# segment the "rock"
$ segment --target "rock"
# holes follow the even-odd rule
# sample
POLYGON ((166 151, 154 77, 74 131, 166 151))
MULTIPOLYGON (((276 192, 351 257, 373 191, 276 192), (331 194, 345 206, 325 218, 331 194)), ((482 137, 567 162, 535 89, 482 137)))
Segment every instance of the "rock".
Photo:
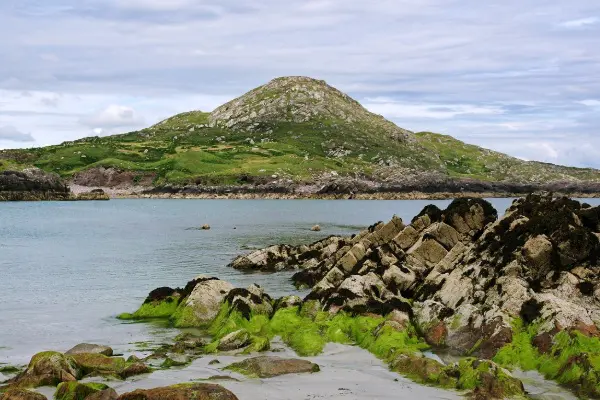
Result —
POLYGON ((321 231, 321 227, 318 225, 316 225, 312 227, 311 230, 311 231, 315 232, 319 232, 321 231))
POLYGON ((209 365, 215 365, 220 364, 220 361, 217 359, 213 359, 215 360, 211 360, 208 364, 209 365))
MULTIPOLYGON (((420 355, 412 354, 401 354, 393 360, 390 365, 390 369, 414 380, 417 382, 426 384, 439 385, 441 384, 440 380, 444 373, 444 366, 437 361, 420 355)), ((445 377, 445 380, 450 381, 450 377, 445 377)))
POLYGON ((72 358, 57 352, 43 352, 35 355, 31 360, 26 370, 8 382, 12 387, 21 388, 33 388, 41 386, 56 386, 62 382, 66 382, 75 381, 82 376, 82 372, 78 366, 72 358))
POLYGON ((245 330, 238 330, 227 335, 220 340, 218 344, 218 350, 223 351, 230 351, 240 349, 250 344, 250 334, 245 330))
POLYGON ((230 312, 237 311, 241 313, 245 318, 250 319, 251 315, 261 314, 270 316, 273 312, 272 299, 260 286, 254 284, 245 289, 232 289, 223 300, 230 305, 230 312))
POLYGON ((201 278, 191 282, 192 289, 190 294, 180 303, 172 318, 177 327, 199 327, 206 326, 212 322, 217 315, 221 307, 221 304, 227 295, 234 287, 228 282, 212 278, 201 278))
POLYGON ((286 359, 277 357, 265 356, 250 358, 240 362, 229 365, 226 369, 241 373, 248 376, 262 378, 269 378, 287 374, 304 373, 313 373, 321 371, 319 366, 309 361, 297 359, 286 359))
POLYGON ((166 358, 162 365, 163 368, 167 368, 179 366, 184 366, 190 363, 191 361, 190 357, 187 357, 189 356, 183 354, 169 353, 166 358))
POLYGON ((45 172, 37 168, 29 168, 22 171, 12 171, 8 170, 0 172, 0 200, 11 200, 15 201, 22 200, 69 200, 71 195, 68 187, 58 174, 50 173, 45 172))
POLYGON ((90 395, 85 398, 85 400, 117 400, 119 396, 117 392, 113 389, 112 388, 108 388, 108 389, 103 390, 90 395))
POLYGON ((141 362, 136 362, 127 366, 126 366, 120 374, 122 378, 126 379, 130 377, 144 374, 152 372, 151 368, 145 364, 141 362))
POLYGON ((23 389, 10 389, 2 395, 0 392, 0 400, 47 400, 46 396, 39 393, 23 389))
POLYGON ((90 383, 68 382, 64 382, 58 385, 56 392, 54 396, 55 400, 75 400, 86 399, 90 396, 99 392, 109 389, 107 385, 98 383, 90 383))
POLYGON ((211 228, 211 226, 207 224, 204 224, 201 228, 201 230, 210 230, 211 228))
POLYGON ((91 353, 100 354, 111 357, 113 354, 113 349, 107 346, 98 345, 92 344, 88 344, 82 343, 84 344, 79 344, 66 352, 65 354, 69 355, 86 353, 91 354, 91 353))
POLYGON ((202 383, 185 383, 172 386, 145 390, 139 390, 121 395, 117 400, 239 400, 233 393, 219 385, 202 383))
POLYGON ((284 308, 296 307, 302 305, 302 299, 298 296, 285 296, 275 301, 274 309, 277 310, 284 308))
POLYGON ((125 359, 118 357, 109 357, 96 353, 79 353, 71 356, 77 366, 82 371, 84 375, 92 374, 105 375, 120 375, 127 366, 125 359))
POLYGON ((196 350, 201 348, 207 344, 207 342, 204 338, 196 336, 191 333, 187 332, 177 336, 175 339, 175 343, 173 347, 173 351, 177 352, 182 353, 189 350, 196 350))
POLYGON ((289 247, 285 245, 279 245, 277 246, 271 246, 265 249, 259 250, 246 255, 237 257, 229 266, 236 269, 245 270, 254 270, 275 271, 279 269, 283 269, 283 264, 289 260, 289 247))

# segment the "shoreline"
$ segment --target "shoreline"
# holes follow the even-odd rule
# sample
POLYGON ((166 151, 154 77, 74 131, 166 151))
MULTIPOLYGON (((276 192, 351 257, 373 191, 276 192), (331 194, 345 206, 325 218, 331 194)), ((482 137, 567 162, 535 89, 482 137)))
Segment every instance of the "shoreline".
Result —
MULTIPOLYGON (((172 193, 165 192, 159 193, 147 193, 154 188, 141 187, 137 190, 130 188, 121 189, 117 188, 70 185, 72 193, 77 194, 96 189, 101 189, 112 199, 217 199, 240 200, 448 200, 460 198, 519 198, 528 193, 506 192, 437 192, 433 193, 417 191, 405 192, 386 192, 368 193, 364 192, 351 194, 345 193, 333 193, 297 192, 288 193, 268 192, 255 192, 251 191, 222 193, 209 192, 199 193, 184 193, 180 192, 172 193)), ((554 196, 566 196, 572 198, 589 199, 600 198, 600 193, 562 192, 553 192, 554 196)))

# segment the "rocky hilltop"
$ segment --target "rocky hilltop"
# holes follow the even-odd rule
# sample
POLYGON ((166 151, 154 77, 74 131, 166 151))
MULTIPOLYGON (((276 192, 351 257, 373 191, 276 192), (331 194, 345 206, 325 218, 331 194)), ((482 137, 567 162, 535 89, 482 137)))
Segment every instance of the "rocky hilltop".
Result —
POLYGON ((327 195, 363 194, 367 197, 431 197, 436 194, 449 196, 526 194, 534 190, 552 190, 567 194, 600 194, 600 174, 598 170, 566 167, 526 161, 464 143, 450 137, 428 132, 414 133, 368 111, 355 100, 323 81, 305 77, 284 77, 275 79, 210 112, 192 111, 176 115, 146 129, 108 137, 93 137, 37 149, 0 151, 0 168, 21 169, 32 166, 56 173, 77 185, 110 188, 150 196, 164 195, 210 197, 228 196, 287 197, 323 197, 327 195))

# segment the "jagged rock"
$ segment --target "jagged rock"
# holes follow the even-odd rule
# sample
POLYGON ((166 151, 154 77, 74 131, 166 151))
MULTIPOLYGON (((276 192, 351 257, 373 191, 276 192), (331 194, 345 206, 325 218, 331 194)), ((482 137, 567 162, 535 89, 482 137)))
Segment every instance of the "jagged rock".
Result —
POLYGON ((92 344, 83 343, 77 345, 71 349, 64 353, 68 355, 87 353, 88 354, 92 353, 101 354, 109 357, 113 355, 113 349, 107 346, 92 344))
POLYGON ((230 311, 236 311, 241 312, 243 316, 249 319, 251 315, 259 314, 270 315, 273 313, 272 298, 259 286, 254 284, 245 289, 234 289, 229 292, 225 298, 224 301, 230 305, 230 311))
POLYGON ((239 400, 233 393, 219 385, 202 383, 184 383, 172 386, 145 390, 139 390, 121 395, 118 400, 182 400, 239 400))
POLYGON ((285 245, 276 245, 260 250, 251 253, 247 255, 237 257, 229 266, 236 269, 245 270, 263 270, 267 271, 271 270, 274 271, 283 269, 285 263, 289 257, 289 247, 285 245))
POLYGON ((261 378, 269 378, 287 374, 304 373, 312 373, 319 372, 320 369, 318 365, 306 360, 294 359, 286 359, 277 357, 265 356, 250 358, 240 362, 229 365, 226 369, 241 373, 249 376, 261 378))

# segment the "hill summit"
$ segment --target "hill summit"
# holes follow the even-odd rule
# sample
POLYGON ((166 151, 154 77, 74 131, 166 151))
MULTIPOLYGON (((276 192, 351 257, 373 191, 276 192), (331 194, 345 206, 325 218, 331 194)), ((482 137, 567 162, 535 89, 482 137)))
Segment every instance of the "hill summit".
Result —
POLYGON ((331 124, 350 125, 358 124, 373 130, 378 130, 386 134, 391 138, 406 141, 415 141, 414 135, 409 131, 401 128, 382 117, 370 112, 354 99, 323 81, 301 76, 277 78, 219 107, 210 114, 209 120, 218 126, 234 130, 258 131, 283 122, 301 124, 312 122, 319 122, 331 124))
POLYGON ((191 193, 205 190, 228 193, 260 192, 298 194, 329 192, 400 192, 419 191, 427 193, 488 192, 512 194, 543 188, 563 188, 565 193, 582 192, 600 192, 600 172, 596 170, 565 167, 535 162, 528 162, 462 142, 451 137, 428 132, 413 133, 365 109, 359 102, 323 81, 305 77, 294 76, 275 79, 209 112, 191 111, 176 115, 146 129, 107 137, 92 137, 45 148, 0 151, 0 170, 20 170, 34 166, 58 174, 76 184, 85 186, 134 188, 139 186, 191 193))

